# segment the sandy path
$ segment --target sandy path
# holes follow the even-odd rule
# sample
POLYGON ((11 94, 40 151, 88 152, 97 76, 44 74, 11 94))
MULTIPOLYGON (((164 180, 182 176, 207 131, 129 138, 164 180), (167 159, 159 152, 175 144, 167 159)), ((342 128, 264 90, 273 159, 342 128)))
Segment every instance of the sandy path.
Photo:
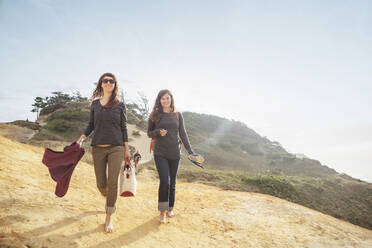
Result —
POLYGON ((191 247, 359 247, 372 247, 372 231, 351 224, 298 205, 273 197, 255 193, 228 191, 209 186, 179 182, 177 186, 176 206, 175 210, 177 215, 165 225, 158 224, 157 199, 158 182, 152 171, 145 169, 138 177, 137 196, 132 198, 119 198, 117 204, 118 209, 114 218, 116 231, 111 234, 103 234, 104 206, 104 198, 99 195, 95 185, 94 173, 92 167, 84 163, 79 163, 72 177, 69 191, 65 197, 59 199, 53 194, 55 183, 50 179, 47 169, 41 162, 43 149, 15 142, 0 136, 0 210, 0 247, 54 247, 191 247))
POLYGON ((128 124, 127 126, 128 130, 128 136, 130 140, 129 144, 137 149, 141 155, 141 159, 140 164, 150 161, 152 159, 152 155, 149 150, 150 144, 151 139, 147 137, 147 133, 144 132, 139 130, 135 125, 128 124), (135 131, 139 131, 140 135, 141 136, 135 136, 131 133, 135 130, 135 131))

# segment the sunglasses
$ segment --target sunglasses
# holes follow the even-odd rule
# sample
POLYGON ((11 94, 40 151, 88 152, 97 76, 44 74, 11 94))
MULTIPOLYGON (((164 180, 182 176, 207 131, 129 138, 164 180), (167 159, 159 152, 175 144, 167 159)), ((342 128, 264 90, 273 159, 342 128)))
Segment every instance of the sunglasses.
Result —
POLYGON ((101 82, 106 83, 115 84, 114 80, 112 79, 103 79, 103 81, 101 82))

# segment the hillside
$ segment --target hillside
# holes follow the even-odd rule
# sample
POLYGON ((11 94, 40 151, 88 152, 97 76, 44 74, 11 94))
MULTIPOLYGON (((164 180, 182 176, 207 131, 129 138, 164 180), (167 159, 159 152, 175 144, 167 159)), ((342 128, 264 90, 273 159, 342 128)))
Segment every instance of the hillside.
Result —
POLYGON ((176 217, 164 226, 157 223, 158 214, 156 210, 158 181, 151 170, 143 169, 138 178, 137 196, 133 198, 118 198, 118 211, 115 215, 116 231, 112 234, 103 233, 104 201, 99 195, 95 185, 94 173, 91 166, 83 162, 79 163, 72 177, 69 191, 64 198, 56 198, 53 193, 55 184, 49 176, 47 169, 41 162, 44 149, 16 142, 0 136, 0 190, 4 193, 0 195, 0 247, 151 247, 300 247, 356 247, 360 248, 372 246, 372 231, 351 224, 298 205, 271 196, 255 193, 228 191, 209 186, 179 181, 177 186, 176 217))
POLYGON ((183 114, 190 139, 193 146, 199 153, 203 154, 208 158, 206 163, 207 167, 213 168, 233 170, 240 170, 254 172, 268 172, 276 175, 280 174, 294 176, 310 176, 314 177, 336 175, 336 171, 326 166, 322 165, 316 160, 305 158, 297 158, 295 154, 288 153, 277 141, 271 141, 265 137, 261 136, 241 122, 230 120, 216 116, 189 112, 184 112, 183 114))
POLYGON ((32 129, 15 125, 3 123, 0 123, 0 135, 4 137, 10 138, 10 139, 18 141, 24 143, 28 142, 30 138, 32 138, 37 132, 36 130, 32 130, 32 129))

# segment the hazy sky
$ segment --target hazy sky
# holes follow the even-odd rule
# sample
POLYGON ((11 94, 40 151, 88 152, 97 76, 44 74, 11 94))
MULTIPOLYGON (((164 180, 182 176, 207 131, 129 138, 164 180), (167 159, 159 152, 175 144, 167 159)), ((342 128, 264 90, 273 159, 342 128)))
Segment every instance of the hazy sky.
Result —
POLYGON ((101 74, 108 71, 116 74, 127 99, 136 99, 138 90, 144 92, 152 102, 160 89, 167 88, 173 91, 178 109, 211 114, 242 121, 261 135, 279 142, 291 153, 303 153, 336 170, 364 180, 372 181, 372 1, 294 1, 227 1, 96 1, 0 0, 0 68, 2 89, 0 93, 0 122, 12 121, 18 119, 35 119, 35 114, 30 112, 33 99, 37 96, 47 97, 53 91, 73 92, 78 89, 84 96, 90 96, 95 83, 101 74))

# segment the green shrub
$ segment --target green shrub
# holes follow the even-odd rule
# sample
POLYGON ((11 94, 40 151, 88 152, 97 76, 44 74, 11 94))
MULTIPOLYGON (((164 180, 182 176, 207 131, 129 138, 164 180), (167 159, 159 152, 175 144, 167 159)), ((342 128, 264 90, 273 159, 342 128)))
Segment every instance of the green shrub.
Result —
POLYGON ((127 121, 130 125, 131 124, 135 125, 141 121, 132 111, 127 111, 126 118, 127 116, 127 121))
POLYGON ((48 121, 51 121, 57 119, 61 119, 66 121, 68 120, 73 121, 71 120, 79 121, 88 122, 90 117, 90 112, 89 110, 81 109, 66 109, 66 110, 54 112, 49 116, 48 121))
POLYGON ((141 136, 140 131, 138 130, 133 130, 132 133, 133 136, 141 136))
POLYGON ((41 131, 37 133, 32 137, 32 140, 40 141, 43 140, 52 140, 52 141, 56 140, 60 140, 60 137, 57 135, 48 130, 43 128, 43 129, 39 130, 41 131))
POLYGON ((259 187, 261 193, 269 194, 275 196, 286 199, 291 199, 293 200, 297 193, 293 185, 288 181, 283 178, 276 176, 261 175, 259 176, 254 176, 250 177, 248 176, 244 177, 241 179, 244 183, 248 184, 252 184, 259 187))
POLYGON ((45 128, 51 131, 53 131, 59 133, 67 132, 71 127, 71 125, 67 121, 60 119, 55 119, 49 122, 45 125, 45 128))
POLYGON ((136 126, 141 129, 143 130, 147 130, 148 121, 146 120, 140 120, 137 124, 136 122, 136 126))
POLYGON ((34 130, 38 130, 40 129, 40 125, 38 123, 34 122, 19 120, 14 121, 9 123, 12 124, 19 126, 28 128, 34 130))

